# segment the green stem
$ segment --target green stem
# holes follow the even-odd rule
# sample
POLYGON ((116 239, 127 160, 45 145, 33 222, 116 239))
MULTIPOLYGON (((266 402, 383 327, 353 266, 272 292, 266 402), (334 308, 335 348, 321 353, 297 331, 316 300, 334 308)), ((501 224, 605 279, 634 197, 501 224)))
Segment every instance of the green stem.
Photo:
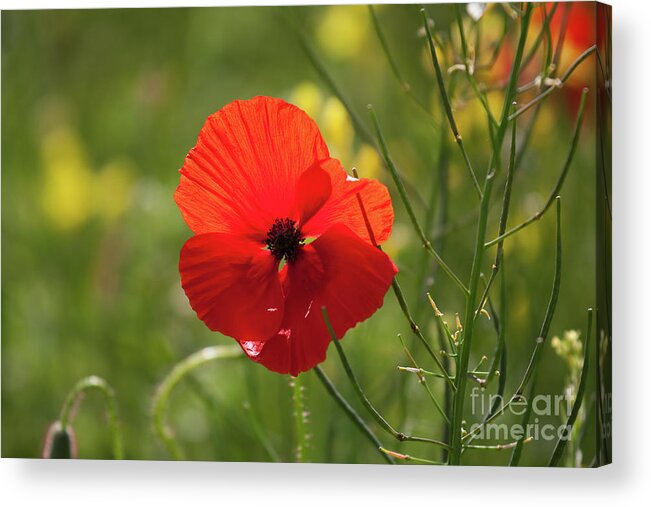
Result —
MULTIPOLYGON (((450 420, 443 409, 438 402, 428 385, 425 378, 423 373, 426 371, 420 368, 415 359, 407 347, 401 335, 398 333, 398 337, 402 345, 404 351, 406 355, 412 364, 415 371, 420 384, 425 388, 430 398, 434 404, 437 410, 442 417, 449 426, 450 420)), ((440 377, 445 378, 442 374, 440 377)))
POLYGON ((386 164, 390 171, 404 205, 414 228, 421 241, 424 248, 435 260, 446 273, 466 295, 468 290, 463 283, 437 253, 428 239, 419 223, 406 192, 404 185, 400 176, 390 155, 376 115, 373 106, 369 104, 368 108, 376 131, 376 135, 381 148, 381 151, 386 164))
POLYGON ((468 51, 466 39, 463 27, 460 4, 455 4, 455 8, 456 18, 462 46, 462 53, 466 77, 472 88, 475 94, 480 101, 485 111, 488 121, 490 134, 493 135, 493 132, 497 125, 491 111, 484 92, 480 88, 474 76, 474 64, 470 59, 468 55, 468 51))
POLYGON ((461 427, 463 419, 463 407, 465 400, 465 392, 467 381, 466 373, 470 356, 471 343, 473 330, 475 307, 480 273, 484 239, 488 215, 488 205, 494 180, 494 173, 490 173, 487 178, 481 204, 480 217, 478 227, 476 244, 481 248, 475 248, 470 283, 470 294, 467 299, 466 306, 465 324, 463 328, 463 340, 459 344, 460 355, 455 382, 457 388, 455 396, 451 433, 451 451, 449 455, 449 463, 454 466, 459 464, 461 453, 461 427))
MULTIPOLYGON (((545 17, 543 24, 539 33, 527 54, 523 59, 521 69, 525 69, 532 60, 542 41, 546 34, 549 29, 549 25, 553 17, 558 6, 558 2, 555 2, 550 11, 545 17)), ((541 8, 545 8, 545 4, 541 4, 541 8)))
POLYGON ((301 463, 308 462, 308 444, 307 421, 307 414, 304 402, 304 392, 305 388, 303 384, 301 375, 291 378, 290 385, 292 389, 293 409, 293 414, 296 445, 295 452, 296 462, 301 463))
POLYGON ((335 401, 339 405, 349 418, 367 438, 380 453, 381 456, 390 464, 395 464, 395 460, 381 451, 382 444, 372 431, 347 401, 339 392, 331 381, 319 366, 315 366, 313 370, 327 391, 335 401))
POLYGON ((428 18, 424 8, 421 8, 421 14, 423 19, 423 23, 429 46, 432 60, 436 76, 441 97, 444 107, 455 141, 458 146, 470 175, 477 194, 481 199, 482 191, 464 146, 463 140, 460 134, 453 114, 449 97, 445 87, 443 77, 429 25, 428 18))
POLYGON ((462 440, 469 438, 480 432, 485 425, 491 422, 506 411, 515 401, 520 400, 525 389, 537 368, 540 360, 543 346, 545 342, 556 306, 560 287, 561 275, 561 210, 560 197, 557 197, 556 240, 556 256, 555 271, 550 298, 541 329, 540 333, 536 341, 533 352, 526 370, 518 387, 513 395, 508 402, 504 403, 479 425, 463 436, 462 440))
MULTIPOLYGON (((590 367, 592 341, 591 337, 592 331, 592 309, 588 309, 587 333, 586 334, 583 364, 580 381, 577 391, 576 397, 566 424, 565 425, 565 437, 571 438, 572 428, 578 416, 584 396, 587 384, 590 367)), ((549 467, 557 466, 558 462, 562 455, 568 439, 559 438, 552 455, 548 464, 549 467)))
POLYGON ((243 408, 253 432, 258 440, 259 440, 272 461, 278 463, 282 461, 278 453, 265 433, 249 402, 244 402, 243 408))
POLYGON ((415 457, 410 455, 399 453, 398 452, 383 448, 379 449, 386 455, 390 456, 399 460, 409 462, 409 461, 418 463, 434 465, 445 465, 445 463, 435 461, 422 458, 415 457))
POLYGON ((565 73, 560 77, 560 86, 551 86, 542 92, 529 102, 520 108, 508 118, 512 120, 543 100, 567 81, 576 68, 593 53, 595 53, 597 49, 596 45, 593 45, 585 51, 573 62, 565 73))
POLYGON ((326 307, 321 308, 324 321, 341 361, 343 367, 357 395, 364 406, 377 422, 381 428, 399 441, 410 441, 428 443, 444 447, 448 445, 438 440, 407 435, 394 429, 378 411, 372 404, 366 395, 358 381, 356 376, 353 371, 342 347, 337 338, 329 318, 326 307))
POLYGON ((175 438, 173 431, 165 422, 167 404, 171 393, 177 384, 187 375, 197 368, 209 362, 220 360, 237 358, 242 356, 242 349, 238 346, 215 346, 205 348, 194 353, 175 365, 170 372, 158 386, 153 399, 153 423, 155 432, 175 460, 185 460, 185 455, 175 438))
MULTIPOLYGON (((294 9, 290 7, 292 15, 288 17, 289 22, 296 34, 300 44, 308 59, 317 73, 326 85, 342 104, 350 116, 353 126, 357 134, 363 141, 371 146, 380 154, 376 143, 370 130, 368 129, 330 73, 318 56, 301 27, 300 26, 294 9)), ((422 202, 422 198, 407 181, 407 184, 415 197, 422 202)))
POLYGON ((452 390, 456 392, 456 387, 439 357, 425 338, 420 328, 413 319, 412 317, 402 290, 395 277, 391 284, 400 307, 409 324, 412 331, 426 349, 428 353, 432 358, 443 375, 452 390))
POLYGON ((383 31, 373 5, 368 5, 369 12, 375 32, 391 69, 403 92, 432 120, 437 128, 440 122, 434 117, 426 104, 418 97, 414 93, 409 83, 404 79, 392 54, 389 47, 388 42, 383 31))
POLYGON ((540 219, 549 209, 560 192, 570 168, 578 143, 586 102, 588 90, 585 88, 582 94, 569 152, 567 156, 561 173, 551 193, 543 207, 531 217, 518 225, 505 232, 500 233, 496 238, 485 243, 484 247, 488 248, 496 244, 501 245, 504 239, 514 234, 540 219))
POLYGON ((468 363, 472 344, 475 311, 477 300, 477 294, 484 248, 485 237, 491 193, 495 175, 499 171, 501 164, 500 152, 508 123, 508 113, 516 87, 519 70, 526 41, 531 13, 531 4, 527 4, 525 12, 522 18, 520 35, 508 85, 506 91, 500 120, 493 147, 480 206, 480 212, 469 285, 469 294, 466 301, 463 330, 463 341, 459 346, 460 357, 455 382, 457 389, 455 396, 451 432, 451 450, 449 454, 449 464, 456 465, 460 464, 461 451, 462 428, 464 410, 468 363))
POLYGON ((524 444, 531 442, 533 437, 529 437, 524 439, 512 442, 507 444, 487 445, 471 445, 469 444, 464 446, 464 449, 489 450, 493 450, 500 451, 514 448, 521 442, 524 444))
POLYGON ((73 409, 82 395, 86 392, 92 390, 98 390, 103 396, 108 416, 109 424, 112 437, 112 447, 114 459, 119 460, 124 459, 123 441, 116 399, 113 388, 102 378, 93 375, 84 378, 77 382, 68 394, 64 402, 60 415, 60 420, 61 428, 65 430, 72 422, 73 416, 73 409))
MULTIPOLYGON (((414 320, 408 307, 406 299, 396 278, 392 279, 392 286, 400 307, 408 322, 412 331, 425 347, 432 358, 445 376, 452 388, 455 387, 444 366, 440 359, 432 349, 428 342, 423 335, 419 327, 414 320)), ((361 196, 358 192, 357 198, 361 213, 368 231, 371 242, 381 251, 381 247, 376 243, 374 233, 370 225, 367 213, 361 196)), ((353 169, 354 176, 358 177, 357 171, 353 169)))
MULTIPOLYGON (((509 212, 513 180, 515 171, 517 122, 513 120, 512 130, 510 152, 509 163, 505 185, 502 209, 500 217, 498 232, 498 237, 505 233, 509 212)), ((475 314, 476 317, 484 306, 490 290, 501 264, 503 256, 503 239, 498 244, 497 250, 491 271, 491 274, 486 286, 475 314)), ((511 105, 515 107, 515 102, 511 105)))

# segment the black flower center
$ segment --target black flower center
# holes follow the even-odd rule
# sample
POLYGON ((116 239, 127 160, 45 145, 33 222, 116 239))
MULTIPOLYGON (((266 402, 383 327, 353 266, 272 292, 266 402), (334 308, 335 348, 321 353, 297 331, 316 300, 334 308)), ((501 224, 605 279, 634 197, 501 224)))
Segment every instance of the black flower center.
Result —
POLYGON ((305 240, 300 231, 296 226, 296 222, 288 218, 276 219, 267 234, 266 244, 272 255, 278 260, 284 259, 289 262, 293 262, 296 258, 298 251, 303 245, 305 240))

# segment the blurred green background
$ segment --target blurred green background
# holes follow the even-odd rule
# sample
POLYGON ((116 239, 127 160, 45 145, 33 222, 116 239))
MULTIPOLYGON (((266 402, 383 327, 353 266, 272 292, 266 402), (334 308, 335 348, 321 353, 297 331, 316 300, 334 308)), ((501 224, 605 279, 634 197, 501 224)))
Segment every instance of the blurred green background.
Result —
MULTIPOLYGON (((374 150, 355 133, 348 114, 310 65, 287 18, 296 20, 364 123, 371 126, 364 106, 374 103, 394 158, 411 185, 412 203, 442 255, 465 281, 469 277, 478 201, 443 117, 417 6, 381 6, 376 11, 401 72, 438 121, 438 126, 403 93, 380 46, 366 7, 230 8, 2 12, 2 457, 39 457, 46 427, 57 418, 66 394, 78 379, 91 373, 105 378, 116 390, 128 459, 170 459, 151 427, 151 400, 157 385, 177 362, 202 347, 233 342, 208 330, 193 314, 180 287, 177 265, 180 248, 190 235, 172 198, 181 165, 207 116, 234 99, 269 94, 297 103, 316 119, 332 152, 348 168, 357 167, 362 176, 378 177, 390 188, 396 212, 394 232, 385 248, 400 268, 399 280, 428 339, 436 341, 436 325, 423 291, 429 287, 451 326, 464 305, 458 289, 425 258, 395 189, 374 150), (441 197, 441 181, 448 187, 447 198, 441 197), (447 156, 441 157, 441 139, 445 139, 447 156)), ((204 366, 172 393, 169 419, 190 459, 240 461, 292 460, 294 443, 289 380, 245 359, 204 366), (253 429, 257 423, 264 431, 261 440, 253 429)), ((408 363, 396 334, 412 338, 393 295, 389 291, 382 310, 347 334, 343 344, 366 392, 390 422, 406 433, 443 438, 443 422, 415 377, 395 369, 408 363)), ((559 304, 549 335, 585 328, 585 308, 595 305, 594 108, 589 107, 575 160, 563 190, 563 276, 559 304)), ((512 393, 526 366, 543 318, 551 287, 554 259, 554 218, 553 212, 505 243, 509 299, 507 395, 512 393)), ((554 185, 568 151, 574 115, 565 95, 557 93, 543 104, 515 182, 510 224, 515 225, 539 209, 554 185)), ((327 395, 311 371, 304 375, 311 438, 311 461, 380 463, 381 459, 327 395)), ((459 125, 476 171, 483 177, 489 153, 485 118, 476 100, 469 100, 465 81, 456 74, 448 75, 459 125)), ((88 394, 74 420, 80 458, 111 458, 111 443, 100 395, 88 394)), ((539 392, 562 393, 569 370, 549 346, 545 349, 539 392)), ((471 365, 493 352, 495 337, 491 322, 479 319, 471 365)), ((324 369, 368 421, 331 349, 324 369)), ((440 449, 394 441, 377 430, 387 448, 431 459, 440 459, 440 449)), ((428 6, 437 34, 447 42, 454 17, 452 6, 428 6)), ((526 446, 522 464, 546 463, 554 442, 537 441, 526 446)), ((509 453, 470 451, 463 456, 467 464, 505 464, 509 453)), ((498 37, 503 15, 493 6, 480 21, 485 37, 498 37)), ((488 237, 495 237, 503 186, 501 177, 496 186, 488 237)), ((411 350, 424 368, 435 368, 418 345, 411 350)), ((438 398, 443 399, 441 382, 429 384, 438 398)), ((497 113, 502 99, 497 93, 489 95, 497 113)), ((584 454, 592 456, 592 438, 587 438, 584 454)), ((484 267, 488 274, 494 251, 489 252, 484 267)))

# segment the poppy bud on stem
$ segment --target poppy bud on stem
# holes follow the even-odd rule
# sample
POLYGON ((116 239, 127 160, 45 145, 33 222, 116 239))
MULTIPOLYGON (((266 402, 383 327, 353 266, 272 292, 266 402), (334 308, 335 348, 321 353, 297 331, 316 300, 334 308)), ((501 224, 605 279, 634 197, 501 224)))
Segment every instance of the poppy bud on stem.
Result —
POLYGON ((45 438, 42 454, 42 458, 47 459, 68 459, 77 457, 76 439, 72 426, 64 427, 60 421, 54 421, 48 428, 45 438))
POLYGON ((120 460, 124 457, 122 437, 116 401, 114 392, 110 385, 102 378, 92 375, 79 380, 68 394, 62 408, 59 420, 51 424, 46 435, 43 451, 43 458, 76 458, 77 454, 75 434, 71 425, 75 415, 75 410, 86 391, 97 389, 103 394, 109 421, 112 436, 113 458, 120 460))

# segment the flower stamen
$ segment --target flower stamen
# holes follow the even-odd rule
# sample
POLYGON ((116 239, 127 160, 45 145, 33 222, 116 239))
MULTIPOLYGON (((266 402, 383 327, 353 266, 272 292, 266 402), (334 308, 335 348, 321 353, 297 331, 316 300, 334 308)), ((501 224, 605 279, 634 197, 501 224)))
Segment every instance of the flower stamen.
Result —
POLYGON ((297 227, 295 221, 289 218, 276 219, 267 234, 266 244, 272 255, 279 261, 284 258, 287 262, 293 262, 296 258, 298 251, 304 244, 305 239, 297 227))

